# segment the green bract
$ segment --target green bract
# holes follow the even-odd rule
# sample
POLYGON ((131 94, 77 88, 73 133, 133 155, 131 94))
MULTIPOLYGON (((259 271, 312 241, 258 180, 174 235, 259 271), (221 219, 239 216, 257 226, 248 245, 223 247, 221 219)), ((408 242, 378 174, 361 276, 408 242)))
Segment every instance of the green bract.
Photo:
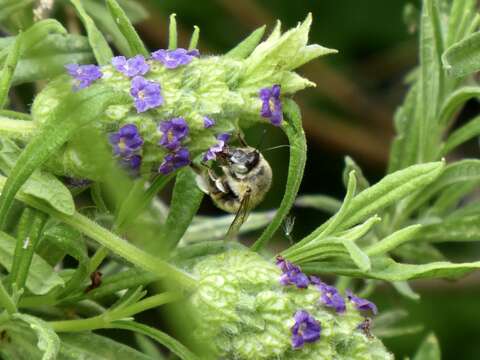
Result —
POLYGON ((199 277, 199 287, 191 299, 192 307, 197 314, 197 325, 194 334, 202 344, 210 344, 215 354, 211 359, 325 359, 387 360, 393 358, 378 339, 368 337, 359 327, 364 318, 348 300, 346 313, 337 314, 332 310, 321 305, 320 300, 320 293, 313 285, 306 289, 300 289, 294 286, 282 286, 279 282, 281 272, 277 266, 268 262, 256 253, 244 250, 232 250, 228 252, 206 258, 194 266, 193 273, 199 277), (302 349, 293 350, 291 343, 291 329, 294 324, 294 313, 299 310, 307 310, 321 325, 321 335, 319 340, 313 343, 306 343, 302 349))
MULTIPOLYGON (((155 172, 168 151, 158 144, 161 134, 157 129, 159 122, 176 117, 184 117, 190 128, 189 138, 182 142, 194 156, 205 151, 216 142, 215 135, 222 132, 237 133, 241 125, 253 122, 269 122, 259 114, 262 103, 259 97, 259 90, 277 84, 281 86, 282 96, 288 96, 315 84, 296 74, 293 70, 317 57, 337 52, 318 45, 307 45, 309 31, 312 18, 309 14, 305 21, 281 35, 279 22, 270 36, 251 51, 248 57, 242 59, 234 54, 221 56, 204 56, 194 59, 190 64, 173 69, 166 68, 162 63, 152 59, 148 60, 151 69, 143 78, 161 84, 161 91, 165 104, 142 113, 138 113, 133 105, 133 99, 107 107, 101 117, 95 120, 94 125, 106 134, 116 130, 126 124, 135 124, 144 140, 142 173, 147 174, 155 172), (204 115, 215 119, 217 125, 210 129, 204 129, 204 115)), ((34 121, 40 125, 49 122, 52 112, 62 102, 73 81, 66 76, 62 76, 54 81, 36 96, 32 111, 34 121)), ((88 162, 78 150, 73 139, 66 146, 63 152, 50 162, 50 169, 58 174, 91 178, 95 179, 96 175, 90 168, 88 162)), ((105 87, 119 93, 130 94, 131 79, 119 72, 111 64, 100 67, 104 76, 91 87, 105 87)))

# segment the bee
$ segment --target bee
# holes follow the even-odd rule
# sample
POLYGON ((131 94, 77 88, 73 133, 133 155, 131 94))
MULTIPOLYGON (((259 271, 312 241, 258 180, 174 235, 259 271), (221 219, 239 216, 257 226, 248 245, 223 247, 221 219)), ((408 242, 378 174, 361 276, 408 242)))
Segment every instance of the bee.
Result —
POLYGON ((216 206, 224 211, 237 214, 236 215, 227 233, 226 238, 230 239, 236 236, 241 226, 247 218, 250 211, 260 203, 270 188, 272 180, 272 171, 269 164, 261 153, 256 149, 245 144, 242 147, 231 147, 225 146, 223 150, 217 153, 216 162, 220 168, 223 174, 219 175, 211 168, 201 169, 201 171, 197 171, 197 184, 202 191, 209 195, 216 206))

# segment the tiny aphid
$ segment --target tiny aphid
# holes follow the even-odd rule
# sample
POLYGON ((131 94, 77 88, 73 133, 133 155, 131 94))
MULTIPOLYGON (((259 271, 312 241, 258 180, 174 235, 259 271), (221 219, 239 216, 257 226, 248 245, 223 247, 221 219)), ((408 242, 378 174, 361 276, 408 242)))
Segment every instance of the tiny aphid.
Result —
POLYGON ((23 245, 23 249, 27 249, 30 243, 30 238, 28 237, 24 240, 23 245))
POLYGON ((94 271, 90 276, 91 284, 85 289, 85 293, 87 293, 101 285, 102 273, 99 271, 94 271))
POLYGON ((373 323, 372 319, 367 317, 364 320, 358 327, 361 331, 362 330, 365 335, 370 339, 374 337, 372 333, 371 332, 372 323, 373 323))
POLYGON ((210 196, 216 206, 225 211, 236 215, 227 233, 227 239, 235 237, 241 226, 247 218, 250 211, 260 203, 270 188, 272 180, 272 171, 269 164, 258 150, 252 147, 246 145, 242 147, 225 147, 222 152, 217 153, 217 157, 216 161, 222 171, 221 175, 215 173, 212 168, 196 169, 198 174, 197 179, 197 184, 201 190, 210 196))
POLYGON ((286 237, 290 242, 291 243, 293 243, 292 232, 294 227, 295 221, 295 217, 290 215, 286 217, 282 225, 284 233, 286 237))

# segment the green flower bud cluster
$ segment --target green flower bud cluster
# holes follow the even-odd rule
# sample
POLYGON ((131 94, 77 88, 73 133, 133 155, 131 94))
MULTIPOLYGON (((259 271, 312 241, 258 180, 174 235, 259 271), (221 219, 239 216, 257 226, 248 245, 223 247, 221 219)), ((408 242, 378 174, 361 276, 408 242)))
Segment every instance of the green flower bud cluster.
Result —
MULTIPOLYGON (((312 19, 310 14, 306 20, 295 28, 281 34, 279 23, 267 39, 248 51, 249 55, 240 57, 234 53, 221 56, 206 56, 196 57, 188 64, 170 69, 154 59, 146 59, 150 68, 143 78, 161 86, 162 105, 139 113, 134 105, 134 99, 130 94, 132 82, 130 78, 110 65, 100 66, 102 77, 94 82, 91 86, 104 86, 118 92, 128 94, 132 100, 127 103, 108 107, 103 116, 96 121, 95 126, 107 135, 128 124, 135 124, 143 140, 141 173, 148 175, 158 171, 158 167, 169 151, 158 144, 162 134, 158 128, 160 122, 175 118, 184 118, 190 131, 182 143, 193 157, 205 152, 217 142, 216 136, 221 133, 235 133, 243 122, 264 122, 269 121, 261 116, 262 102, 259 96, 259 90, 280 84, 282 98, 314 84, 298 75, 293 70, 317 57, 336 52, 318 45, 307 45, 309 31, 312 19), (216 125, 210 128, 204 128, 204 116, 214 119, 216 125)), ((35 99, 32 109, 33 120, 39 124, 44 123, 53 111, 72 90, 72 79, 66 76, 62 76, 49 84, 35 99)), ((87 170, 88 166, 72 141, 66 146, 65 151, 54 159, 56 172, 64 175, 91 178, 94 174, 87 170)))
POLYGON ((192 307, 196 313, 196 322, 195 337, 203 343, 209 343, 214 354, 211 359, 324 359, 387 360, 393 358, 380 341, 358 327, 365 319, 351 302, 347 301, 346 312, 338 313, 320 304, 320 292, 314 287, 300 289, 294 286, 283 286, 278 282, 282 274, 279 268, 255 253, 245 250, 232 250, 227 252, 206 258, 195 265, 193 271, 199 279, 198 289, 191 299, 192 307), (306 344, 300 349, 293 349, 291 342, 294 314, 299 310, 305 310, 321 324, 321 334, 319 340, 306 344))

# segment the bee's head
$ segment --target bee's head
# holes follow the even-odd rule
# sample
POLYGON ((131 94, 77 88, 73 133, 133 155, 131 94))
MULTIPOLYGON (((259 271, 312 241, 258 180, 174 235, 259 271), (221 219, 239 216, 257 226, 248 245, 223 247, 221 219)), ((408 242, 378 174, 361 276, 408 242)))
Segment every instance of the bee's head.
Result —
POLYGON ((260 153, 256 149, 249 147, 245 147, 243 148, 230 148, 225 151, 223 155, 226 162, 228 164, 231 171, 237 174, 242 175, 249 173, 258 163, 260 159, 260 153))

